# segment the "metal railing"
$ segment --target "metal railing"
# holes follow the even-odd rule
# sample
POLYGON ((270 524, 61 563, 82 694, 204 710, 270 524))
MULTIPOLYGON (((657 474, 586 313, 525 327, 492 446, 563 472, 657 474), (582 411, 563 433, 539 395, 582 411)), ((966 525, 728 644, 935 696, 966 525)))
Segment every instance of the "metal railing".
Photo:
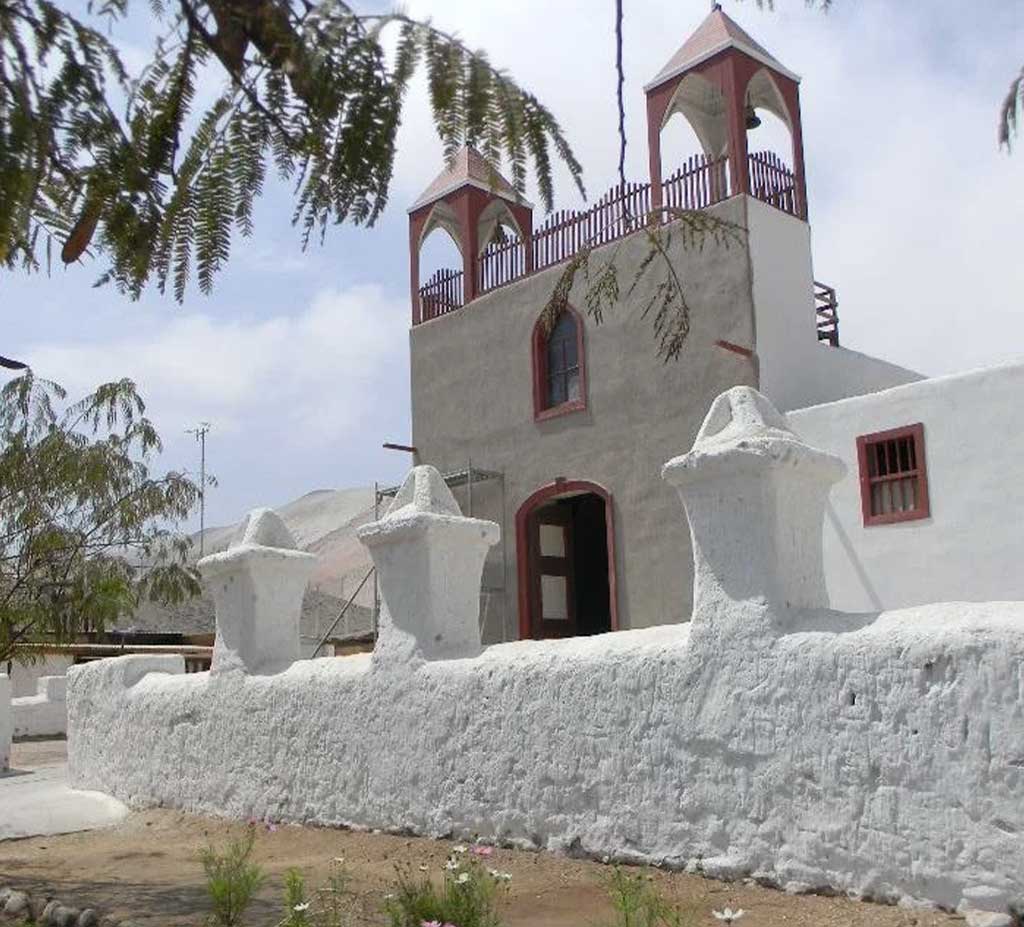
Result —
POLYGON ((839 331, 838 300, 835 288, 813 281, 817 332, 818 341, 826 343, 833 347, 839 347, 839 331))

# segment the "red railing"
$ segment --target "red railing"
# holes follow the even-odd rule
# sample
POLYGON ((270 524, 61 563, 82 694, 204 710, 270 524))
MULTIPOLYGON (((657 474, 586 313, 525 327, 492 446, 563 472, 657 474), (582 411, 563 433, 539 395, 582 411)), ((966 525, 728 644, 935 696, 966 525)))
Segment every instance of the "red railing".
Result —
POLYGON ((799 208, 797 200, 795 176, 778 156, 771 152, 758 152, 748 155, 751 195, 785 212, 799 216, 799 208))
POLYGON ((690 157, 685 165, 663 182, 663 206, 676 209, 704 209, 730 196, 728 171, 726 158, 711 160, 699 155, 690 157))
POLYGON ((463 271, 440 269, 432 275, 425 285, 420 288, 420 297, 422 320, 427 321, 463 306, 463 271))
POLYGON ((479 257, 479 290, 481 294, 517 279, 526 273, 525 250, 519 238, 512 238, 502 242, 493 242, 486 247, 479 257))
MULTIPOLYGON (((528 244, 533 270, 540 270, 573 258, 584 246, 597 247, 612 242, 638 230, 648 218, 652 209, 651 184, 616 185, 586 211, 564 210, 552 213, 542 225, 534 231, 528 244)), ((662 183, 662 205, 672 209, 704 209, 731 196, 735 191, 735 185, 730 177, 727 158, 712 159, 697 154, 662 183)), ((785 212, 801 215, 794 175, 777 155, 770 152, 754 152, 748 156, 751 195, 785 212)), ((527 274, 526 248, 518 238, 489 244, 477 260, 477 293, 483 294, 521 278, 527 274)), ((438 270, 420 290, 421 320, 426 321, 463 306, 463 273, 455 270, 438 270)))

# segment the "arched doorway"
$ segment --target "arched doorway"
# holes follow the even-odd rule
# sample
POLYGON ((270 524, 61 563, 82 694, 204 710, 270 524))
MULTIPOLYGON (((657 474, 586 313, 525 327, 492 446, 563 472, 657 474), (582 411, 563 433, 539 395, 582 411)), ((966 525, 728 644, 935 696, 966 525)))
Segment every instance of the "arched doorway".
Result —
POLYGON ((559 480, 534 492, 517 511, 516 522, 519 624, 521 638, 547 638, 597 634, 618 629, 612 496, 603 486, 585 481, 559 480))

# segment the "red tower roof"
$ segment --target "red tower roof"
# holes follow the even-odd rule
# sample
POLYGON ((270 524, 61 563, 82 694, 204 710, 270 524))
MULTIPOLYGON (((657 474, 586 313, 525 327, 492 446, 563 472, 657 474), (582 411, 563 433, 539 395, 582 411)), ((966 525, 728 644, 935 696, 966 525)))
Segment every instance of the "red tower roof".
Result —
POLYGON ((528 205, 510 183, 475 149, 465 145, 456 155, 453 164, 441 172, 408 210, 411 212, 439 199, 453 191, 467 185, 475 186, 485 191, 517 203, 528 205))
POLYGON ((800 78, 784 66, 730 17, 717 5, 645 89, 654 88, 723 50, 732 47, 769 66, 798 82, 800 78))

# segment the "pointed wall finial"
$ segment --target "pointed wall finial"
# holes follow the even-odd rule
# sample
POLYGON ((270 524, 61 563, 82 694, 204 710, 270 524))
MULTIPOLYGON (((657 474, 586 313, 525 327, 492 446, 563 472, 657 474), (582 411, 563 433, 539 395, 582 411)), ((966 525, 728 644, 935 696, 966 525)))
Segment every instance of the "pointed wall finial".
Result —
POLYGON ((749 387, 735 387, 715 399, 690 452, 667 462, 662 476, 676 488, 685 507, 690 525, 694 560, 693 633, 721 630, 725 626, 738 633, 766 635, 787 629, 794 610, 826 607, 827 599, 822 562, 822 530, 825 506, 830 487, 844 474, 845 466, 839 458, 809 446, 790 430, 784 418, 764 395, 749 387))
POLYGON ((410 472, 384 518, 358 529, 358 537, 371 553, 378 576, 383 602, 374 657, 375 665, 400 665, 419 659, 447 659, 476 656, 482 649, 479 626, 481 576, 487 551, 500 539, 500 528, 495 522, 463 517, 443 477, 433 466, 417 466, 410 472))

